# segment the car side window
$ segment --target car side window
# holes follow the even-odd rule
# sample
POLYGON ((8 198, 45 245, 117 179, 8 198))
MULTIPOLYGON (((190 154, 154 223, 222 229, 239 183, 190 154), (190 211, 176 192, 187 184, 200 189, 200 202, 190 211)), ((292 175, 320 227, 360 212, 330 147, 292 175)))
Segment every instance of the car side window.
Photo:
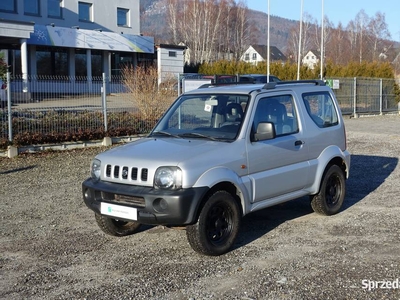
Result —
POLYGON ((312 93, 307 93, 303 94, 303 99, 307 112, 316 125, 321 128, 333 126, 338 124, 338 116, 333 100, 328 92, 316 92, 312 93))
POLYGON ((285 135, 299 132, 298 131, 298 122, 296 112, 292 95, 279 95, 281 96, 266 97, 259 100, 256 110, 254 120, 254 131, 260 122, 273 122, 277 136, 285 135))

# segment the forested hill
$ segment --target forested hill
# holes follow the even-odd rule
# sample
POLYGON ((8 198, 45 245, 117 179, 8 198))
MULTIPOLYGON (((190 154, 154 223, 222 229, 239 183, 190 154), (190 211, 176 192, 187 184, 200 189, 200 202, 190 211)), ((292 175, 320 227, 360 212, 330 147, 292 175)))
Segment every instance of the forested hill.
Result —
MULTIPOLYGON (((143 34, 155 37, 155 43, 166 43, 170 42, 170 31, 168 27, 166 7, 165 0, 141 0, 141 31, 143 34)), ((270 20, 270 29, 271 35, 270 44, 279 48, 280 50, 285 52, 290 36, 290 30, 299 27, 299 22, 271 15, 270 20)), ((267 44, 267 14, 253 10, 248 10, 248 17, 251 23, 252 31, 250 39, 250 44, 267 44)))
MULTIPOLYGON (((223 15, 230 17, 213 24, 212 14, 214 1, 210 0, 204 0, 195 2, 176 0, 141 0, 141 18, 142 34, 154 37, 156 44, 165 43, 173 43, 172 33, 167 20, 167 8, 170 7, 172 12, 178 12, 173 18, 175 26, 176 42, 183 38, 188 45, 198 42, 196 48, 202 42, 203 52, 218 53, 225 51, 231 51, 236 57, 250 45, 267 45, 268 21, 268 14, 253 10, 246 10, 235 1, 225 0, 219 0, 219 10, 223 15), (182 4, 186 4, 186 10, 178 11, 182 4), (200 40, 203 36, 212 38, 205 40, 200 40), (185 28, 179 27, 180 23, 186 24, 185 28), (198 35, 200 31, 208 34, 198 35), (195 19, 199 16, 205 20, 195 19), (194 21, 198 24, 194 29, 194 21), (199 30, 193 33, 193 29, 199 30)), ((378 12, 372 16, 368 16, 363 9, 347 24, 340 24, 336 26, 326 18, 324 32, 325 58, 337 64, 344 65, 354 61, 379 61, 391 63, 398 69, 400 65, 398 61, 400 50, 399 43, 391 39, 384 14, 378 12)), ((285 54, 287 58, 295 57, 298 52, 299 30, 300 22, 271 15, 270 20, 270 45, 275 46, 285 54)), ((303 16, 301 54, 304 55, 311 50, 318 55, 321 43, 321 34, 320 25, 314 17, 306 13, 303 16)), ((200 57, 200 61, 204 58, 200 57)))

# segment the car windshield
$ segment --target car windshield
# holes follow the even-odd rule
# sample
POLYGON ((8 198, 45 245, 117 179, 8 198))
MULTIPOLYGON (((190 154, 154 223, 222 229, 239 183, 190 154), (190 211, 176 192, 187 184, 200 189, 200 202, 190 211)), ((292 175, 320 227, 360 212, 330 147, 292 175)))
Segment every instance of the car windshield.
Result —
POLYGON ((207 94, 203 95, 183 95, 175 102, 158 123, 149 136, 158 136, 178 138, 203 139, 225 141, 229 142, 235 140, 241 127, 244 117, 245 109, 249 99, 249 95, 223 94, 207 94))

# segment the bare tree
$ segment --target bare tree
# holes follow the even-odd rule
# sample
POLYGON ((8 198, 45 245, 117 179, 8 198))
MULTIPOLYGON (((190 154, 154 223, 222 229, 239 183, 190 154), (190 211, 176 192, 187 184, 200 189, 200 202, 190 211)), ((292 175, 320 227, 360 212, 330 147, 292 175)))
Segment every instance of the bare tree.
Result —
MULTIPOLYGON (((327 16, 325 16, 324 19, 324 26, 323 30, 324 40, 324 47, 323 52, 326 57, 326 45, 330 43, 332 33, 333 23, 329 20, 327 16)), ((316 49, 321 50, 321 44, 322 40, 321 35, 321 26, 318 25, 320 24, 315 23, 315 28, 314 26, 315 31, 314 35, 315 41, 314 41, 316 48, 316 49)))
POLYGON ((187 0, 183 1, 175 0, 167 0, 168 24, 173 37, 174 43, 183 42, 187 45, 191 53, 191 61, 196 63, 201 62, 209 62, 219 58, 216 53, 228 51, 232 51, 236 53, 243 50, 243 45, 246 41, 247 19, 247 8, 241 0, 237 5, 236 0, 187 0))
POLYGON ((317 23, 316 19, 312 17, 309 13, 305 12, 303 15, 303 21, 302 34, 303 34, 302 38, 301 53, 301 58, 307 51, 312 50, 314 43, 315 45, 315 35, 312 29, 317 23))
POLYGON ((312 18, 311 14, 305 13, 303 15, 302 35, 301 39, 302 41, 300 47, 300 52, 299 54, 299 50, 300 36, 298 27, 293 27, 290 32, 290 40, 289 38, 290 43, 288 49, 289 56, 297 57, 296 62, 301 61, 303 57, 308 51, 313 50, 313 44, 315 44, 315 35, 312 29, 314 25, 315 27, 316 20, 312 18))
POLYGON ((166 6, 167 10, 167 20, 172 37, 172 39, 174 44, 178 44, 180 42, 178 39, 178 21, 179 23, 178 8, 179 0, 167 0, 166 6))
MULTIPOLYGON (((296 27, 292 27, 290 31, 290 35, 288 48, 287 55, 294 62, 298 62, 298 56, 299 40, 300 42, 299 35, 299 29, 296 27)), ((301 56, 299 59, 301 60, 301 56)))
POLYGON ((369 18, 367 14, 366 14, 364 10, 362 10, 356 15, 355 19, 355 23, 358 40, 358 44, 359 62, 361 63, 363 60, 364 56, 366 56, 367 47, 366 43, 367 27, 369 22, 369 18))
POLYGON ((326 57, 331 59, 335 64, 339 64, 343 65, 351 61, 349 39, 345 37, 347 36, 347 32, 344 30, 343 25, 339 23, 337 28, 333 28, 331 31, 331 38, 327 41, 325 45, 326 53, 326 57))
POLYGON ((390 32, 389 32, 387 24, 385 20, 385 14, 381 13, 382 12, 377 12, 374 18, 371 18, 368 27, 368 32, 370 40, 372 43, 372 59, 377 60, 380 53, 379 52, 384 49, 388 45, 385 45, 385 41, 391 38, 390 32), (378 50, 378 45, 381 44, 381 48, 382 49, 378 50))
POLYGON ((248 12, 247 8, 243 1, 239 1, 239 3, 234 7, 233 12, 233 18, 231 18, 230 32, 233 38, 231 47, 233 51, 234 56, 236 60, 239 60, 250 38, 250 27, 247 14, 248 12))

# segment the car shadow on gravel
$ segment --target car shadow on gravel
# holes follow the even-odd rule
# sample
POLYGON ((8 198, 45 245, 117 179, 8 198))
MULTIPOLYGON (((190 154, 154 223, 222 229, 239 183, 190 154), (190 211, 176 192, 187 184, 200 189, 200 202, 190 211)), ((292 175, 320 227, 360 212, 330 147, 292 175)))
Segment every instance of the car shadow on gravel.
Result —
POLYGON ((309 197, 303 197, 288 202, 257 211, 247 215, 242 219, 242 223, 240 231, 238 235, 237 241, 232 250, 239 248, 256 240, 264 235, 280 226, 282 224, 290 220, 306 216, 313 213, 313 211, 310 204, 309 197))
POLYGON ((0 171, 0 175, 7 174, 15 173, 17 172, 33 169, 37 166, 36 165, 32 165, 32 166, 23 167, 5 171, 0 171))
POLYGON ((397 157, 370 156, 364 155, 352 155, 351 159, 350 176, 346 183, 347 184, 345 201, 343 206, 343 210, 347 209, 357 203, 364 199, 367 195, 371 193, 381 186, 396 168, 398 164, 399 158, 397 157))
MULTIPOLYGON (((347 209, 364 199, 369 194, 381 186, 390 175, 397 167, 399 158, 395 157, 369 156, 363 155, 352 155, 351 162, 350 176, 346 183, 346 196, 342 211, 347 209)), ((256 240, 289 220, 300 218, 313 213, 308 196, 291 201, 255 212, 243 217, 241 229, 238 236, 237 241, 232 250, 239 248, 256 240)))

